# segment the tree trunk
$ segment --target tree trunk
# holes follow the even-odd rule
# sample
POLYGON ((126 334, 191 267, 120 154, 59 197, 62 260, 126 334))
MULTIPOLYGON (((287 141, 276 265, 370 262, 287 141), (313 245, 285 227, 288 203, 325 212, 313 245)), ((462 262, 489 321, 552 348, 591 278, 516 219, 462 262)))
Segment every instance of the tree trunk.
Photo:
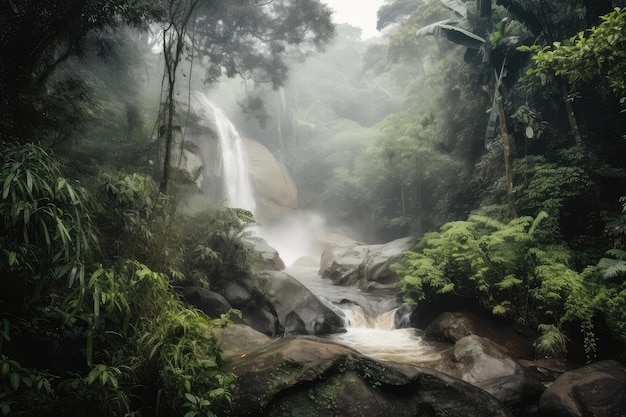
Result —
POLYGON ((506 180, 507 196, 508 204, 512 220, 518 217, 513 192, 513 179, 511 161, 510 139, 509 138, 503 103, 501 97, 498 101, 501 134, 503 142, 504 158, 506 180))
POLYGON ((582 139, 573 108, 572 104, 570 100, 568 100, 568 92, 566 82, 565 80, 560 80, 562 96, 565 104, 565 107, 571 131, 574 136, 575 141, 577 146, 582 145, 582 139))

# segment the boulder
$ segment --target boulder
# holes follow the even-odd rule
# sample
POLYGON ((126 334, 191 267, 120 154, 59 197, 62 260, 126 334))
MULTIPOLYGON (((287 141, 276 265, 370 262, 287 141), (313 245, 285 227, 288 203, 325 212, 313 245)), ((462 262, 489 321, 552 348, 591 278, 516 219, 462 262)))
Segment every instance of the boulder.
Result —
POLYGON ((517 333, 510 327, 478 315, 474 313, 466 311, 458 312, 445 312, 441 314, 431 322, 425 330, 425 336, 430 339, 441 341, 448 341, 454 343, 469 335, 476 335, 490 340, 499 345, 499 349, 507 355, 515 359, 522 358, 532 358, 534 354, 534 348, 531 341, 523 337, 517 333))
POLYGON ((220 315, 228 312, 232 307, 230 303, 221 295, 205 288, 194 286, 183 287, 182 295, 188 303, 192 305, 211 317, 220 317, 220 315))
POLYGON ((451 373, 463 380, 471 383, 483 389, 507 405, 519 415, 529 416, 535 414, 537 410, 537 403, 545 388, 541 383, 530 376, 520 364, 502 352, 501 346, 487 339, 474 335, 461 338, 454 346, 453 355, 455 360, 460 366, 451 373))
POLYGON ((253 236, 245 239, 245 240, 251 247, 253 251, 257 256, 258 264, 258 269, 271 270, 285 270, 285 262, 281 259, 277 250, 269 245, 264 239, 257 236, 253 236))
POLYGON ((285 330, 285 334, 302 334, 317 335, 341 332, 345 331, 344 320, 338 315, 338 311, 333 310, 319 299, 301 283, 289 275, 279 271, 262 271, 260 278, 269 304, 275 312, 281 326, 285 330))
POLYGON ((271 343, 273 339, 266 335, 253 329, 249 326, 242 324, 233 324, 223 328, 214 328, 213 333, 217 341, 222 345, 222 355, 224 359, 231 360, 243 357, 249 353, 271 343))
POLYGON ((234 282, 230 282, 224 286, 221 292, 223 296, 230 304, 236 308, 240 308, 248 303, 253 300, 253 295, 245 288, 241 285, 234 282))
POLYGON ((484 391, 465 382, 435 371, 410 365, 384 364, 369 359, 346 347, 325 341, 289 337, 280 339, 234 360, 231 365, 237 381, 232 393, 232 409, 225 414, 232 416, 322 416, 369 417, 384 416, 407 417, 411 416, 508 417, 513 416, 502 404, 484 391))
POLYGON ((276 315, 267 304, 267 301, 259 297, 254 299, 248 303, 241 309, 243 322, 255 330, 269 336, 276 336, 280 334, 280 324, 276 315))
POLYGON ((539 403, 539 409, 543 416, 560 417, 611 417, 626 416, 626 368, 616 361, 612 360, 603 360, 565 373, 558 378, 550 385, 542 396, 539 403))
POLYGON ((397 329, 416 327, 414 321, 412 320, 412 316, 415 309, 415 305, 403 303, 395 310, 394 317, 394 327, 397 329))
POLYGON ((413 247, 414 242, 412 238, 407 237, 384 244, 376 245, 366 245, 359 242, 347 240, 341 241, 326 248, 321 257, 320 276, 331 279, 335 285, 354 285, 366 290, 377 289, 394 289, 399 277, 389 268, 392 264, 398 261, 403 252, 413 247))

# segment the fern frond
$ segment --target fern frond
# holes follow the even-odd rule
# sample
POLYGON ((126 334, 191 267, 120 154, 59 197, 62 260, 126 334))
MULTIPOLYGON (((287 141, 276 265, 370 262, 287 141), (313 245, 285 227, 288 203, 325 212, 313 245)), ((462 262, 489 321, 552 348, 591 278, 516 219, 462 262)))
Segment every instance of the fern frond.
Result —
POLYGON ((538 353, 542 355, 556 357, 563 357, 567 352, 566 346, 567 338, 555 325, 549 324, 539 324, 538 329, 542 334, 535 340, 535 347, 538 353))
POLYGON ((469 216, 469 221, 477 223, 485 226, 485 227, 497 230, 503 230, 506 226, 505 224, 491 217, 480 215, 473 214, 469 216))
POLYGON ((597 267, 601 274, 604 279, 611 279, 619 277, 626 275, 626 260, 621 259, 603 258, 598 263, 597 267))
POLYGON ((626 251, 614 248, 607 251, 606 252, 607 255, 609 255, 614 258, 621 260, 626 260, 626 251))
POLYGON ((546 211, 542 211, 538 213, 538 214, 532 223, 532 224, 528 232, 529 235, 533 236, 537 228, 543 220, 549 217, 549 215, 546 211))

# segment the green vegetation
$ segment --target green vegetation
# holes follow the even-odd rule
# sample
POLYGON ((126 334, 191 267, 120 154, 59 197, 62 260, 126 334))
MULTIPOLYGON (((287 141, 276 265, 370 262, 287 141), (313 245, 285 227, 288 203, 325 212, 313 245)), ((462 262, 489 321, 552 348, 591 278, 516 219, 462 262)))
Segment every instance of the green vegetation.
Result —
POLYGON ((278 6, 243 0, 224 3, 205 1, 90 0, 81 2, 2 2, 0 13, 3 32, 0 42, 0 225, 0 277, 0 415, 23 416, 77 415, 110 416, 215 416, 229 407, 234 378, 223 359, 212 329, 229 325, 231 313, 212 318, 186 304, 179 295, 181 285, 218 286, 233 277, 253 273, 255 259, 244 239, 253 218, 248 211, 216 205, 201 194, 193 178, 176 162, 184 145, 180 93, 202 83, 192 76, 194 61, 202 61, 206 81, 216 83, 223 74, 279 86, 285 82, 289 60, 322 49, 334 35, 329 10, 317 1, 284 1, 278 6), (161 45, 167 58, 165 68, 154 51, 161 45), (167 82, 160 87, 158 77, 168 72, 167 82), (272 31, 271 54, 267 37, 272 31), (165 31, 160 41, 157 27, 165 31))
MULTIPOLYGON (((447 223, 437 232, 426 233, 414 251, 409 252, 392 268, 402 277, 401 288, 408 302, 419 302, 425 299, 434 300, 441 294, 450 293, 456 296, 476 301, 482 308, 528 329, 539 329, 535 347, 541 355, 564 355, 567 351, 565 325, 571 323, 583 327, 586 353, 592 358, 595 354, 594 321, 599 318, 610 318, 609 326, 614 335, 624 338, 625 317, 621 311, 626 305, 626 288, 620 279, 611 282, 602 277, 598 268, 588 268, 580 273, 571 268, 571 253, 565 245, 549 241, 552 233, 546 233, 543 226, 548 215, 543 211, 536 218, 520 217, 505 224, 489 217, 474 215, 467 220, 447 223)), ((611 274, 614 278, 617 271, 613 270, 611 274)))
MULTIPOLYGON (((380 9, 378 26, 388 31, 382 41, 362 42, 358 29, 343 24, 335 33, 328 8, 316 0, 275 2, 180 0, 92 0, 0 3, 0 225, 0 415, 32 416, 86 414, 97 416, 178 415, 212 417, 229 405, 233 381, 211 330, 229 324, 229 316, 209 317, 183 303, 176 290, 181 285, 221 288, 234 277, 253 275, 255 260, 245 241, 254 216, 246 211, 210 203, 199 193, 195 177, 181 166, 186 131, 194 130, 184 111, 191 90, 240 76, 248 89, 239 121, 243 134, 261 140, 290 170, 298 183, 302 208, 325 208, 331 224, 355 228, 355 238, 381 242, 412 234, 422 239, 395 267, 405 299, 417 303, 449 296, 471 300, 486 311, 534 335, 538 354, 606 356, 626 346, 626 181, 624 9, 611 9, 608 2, 541 0, 422 1, 390 0, 380 9), (148 35, 147 26, 161 27, 164 37, 148 35), (299 62, 325 47, 327 53, 299 62), (296 66, 291 78, 287 77, 288 63, 296 66)), ((232 91, 218 95, 226 106, 232 91)))
MULTIPOLYGON (((476 115, 474 120, 465 119, 465 124, 422 124, 423 130, 440 141, 450 140, 451 146, 434 146, 432 151, 473 165, 461 179, 471 190, 464 215, 454 215, 446 205, 437 227, 429 227, 419 244, 393 268, 402 276, 401 290, 408 301, 435 300, 444 294, 471 301, 492 314, 534 333, 538 354, 559 356, 582 351, 591 359, 626 342, 624 307, 623 213, 616 212, 616 202, 624 192, 624 163, 614 153, 624 151, 623 84, 623 51, 624 9, 606 10, 602 17, 585 15, 585 2, 565 6, 559 1, 542 2, 540 14, 531 2, 502 1, 485 13, 476 14, 468 2, 468 21, 460 25, 484 39, 489 39, 478 53, 472 52, 473 45, 466 49, 464 62, 440 87, 458 89, 455 110, 476 115), (477 144, 481 129, 496 141, 486 141, 486 151, 460 153, 459 145, 477 144), (478 75, 479 85, 466 83, 471 74, 478 75), (474 111, 482 107, 489 115, 489 121, 474 111), (482 100, 476 93, 479 89, 487 94, 482 100)), ((426 2, 411 13, 392 40, 393 56, 408 60, 417 55, 415 47, 423 54, 443 54, 440 63, 461 52, 459 46, 450 49, 452 44, 469 45, 464 40, 431 30, 417 33, 443 36, 438 52, 430 52, 422 37, 413 41, 406 35, 445 18, 433 11, 439 2, 426 2)), ((383 139, 385 146, 403 147, 396 136, 383 139)), ((422 113, 404 123, 417 128, 422 113)), ((438 142, 415 135, 421 146, 438 142)), ((442 184, 449 180, 443 170, 442 184)))

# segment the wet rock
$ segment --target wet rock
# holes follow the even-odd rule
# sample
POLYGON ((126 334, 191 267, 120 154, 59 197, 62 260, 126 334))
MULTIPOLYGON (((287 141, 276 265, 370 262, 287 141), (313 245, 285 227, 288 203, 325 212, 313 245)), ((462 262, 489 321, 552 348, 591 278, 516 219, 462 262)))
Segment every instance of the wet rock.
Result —
POLYGON ((519 416, 531 416, 536 415, 538 401, 545 388, 540 382, 535 379, 515 360, 503 353, 501 346, 487 339, 475 335, 471 335, 459 339, 452 349, 442 352, 440 361, 432 364, 433 368, 456 377, 483 389, 505 404, 519 416))
POLYGON ((397 329, 416 327, 416 323, 412 320, 412 316, 415 309, 415 305, 404 303, 395 310, 394 316, 394 327, 397 329))
POLYGON ((241 324, 234 324, 224 328, 214 328, 213 332, 216 338, 223 348, 222 355, 225 359, 230 360, 243 357, 249 353, 262 347, 266 346, 272 342, 272 338, 262 333, 255 330, 249 326, 241 324))
POLYGON ((193 286, 183 287, 182 295, 188 303, 192 305, 211 317, 217 317, 228 312, 232 308, 230 303, 221 295, 217 293, 201 287, 193 286))
POLYGON ((281 259, 277 250, 269 245, 265 240, 257 236, 253 236, 244 240, 252 247, 253 252, 256 253, 258 262, 258 268, 265 270, 278 270, 276 271, 284 270, 286 266, 283 260, 281 259))
POLYGON ((459 312, 447 312, 443 313, 430 323, 425 330, 425 336, 433 340, 456 342, 465 337, 471 335, 477 335, 490 340, 499 345, 499 349, 512 358, 531 358, 534 354, 534 349, 531 341, 516 333, 513 329, 508 326, 501 324, 467 311, 459 312))
POLYGON ((269 336, 275 336, 280 334, 280 323, 275 313, 270 308, 263 299, 255 299, 244 306, 241 310, 244 323, 248 325, 255 330, 269 336))
POLYGON ((612 360, 605 360, 585 366, 575 370, 564 373, 546 390, 539 402, 539 409, 543 416, 560 417, 611 417, 626 416, 626 368, 616 361, 612 360))
POLYGON ((225 299, 227 299, 231 305, 237 308, 240 308, 248 303, 253 300, 253 295, 245 288, 243 286, 236 283, 227 283, 221 292, 225 299))
POLYGON ((288 274, 277 271, 264 271, 259 277, 264 286, 268 303, 275 312, 281 326, 285 330, 285 334, 302 334, 317 335, 341 332, 345 331, 343 319, 333 310, 319 299, 303 285, 288 274))
POLYGON ((333 343, 301 338, 283 338, 233 361, 232 369, 237 378, 237 383, 233 393, 231 416, 319 416, 372 417, 381 416, 407 417, 411 416, 450 417, 508 417, 513 416, 502 404, 484 391, 463 381, 432 370, 413 366, 387 363, 383 364, 369 359, 346 347, 333 343))
POLYGON ((398 261, 403 252, 411 248, 414 242, 412 238, 407 237, 384 244, 378 245, 367 245, 354 241, 342 241, 334 245, 329 246, 323 253, 321 258, 320 273, 322 277, 331 279, 335 285, 354 285, 366 290, 381 289, 394 289, 399 277, 389 268, 392 264, 398 261))

